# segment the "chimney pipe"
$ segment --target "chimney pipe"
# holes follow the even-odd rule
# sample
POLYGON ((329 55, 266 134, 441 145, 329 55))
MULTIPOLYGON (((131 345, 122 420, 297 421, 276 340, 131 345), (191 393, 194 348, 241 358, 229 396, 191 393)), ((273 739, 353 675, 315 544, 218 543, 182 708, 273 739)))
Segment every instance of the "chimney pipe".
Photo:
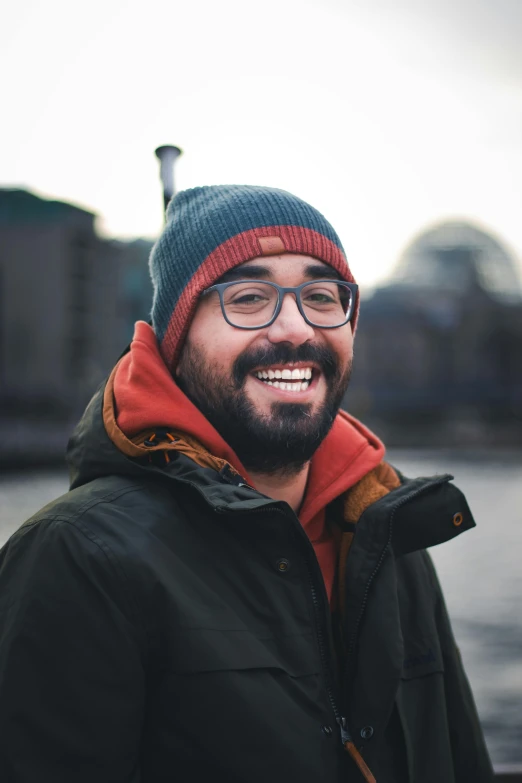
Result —
POLYGON ((164 206, 165 214, 169 202, 175 194, 174 175, 174 165, 176 160, 182 153, 181 149, 172 145, 159 146, 154 152, 160 161, 160 178, 162 183, 163 189, 164 206))

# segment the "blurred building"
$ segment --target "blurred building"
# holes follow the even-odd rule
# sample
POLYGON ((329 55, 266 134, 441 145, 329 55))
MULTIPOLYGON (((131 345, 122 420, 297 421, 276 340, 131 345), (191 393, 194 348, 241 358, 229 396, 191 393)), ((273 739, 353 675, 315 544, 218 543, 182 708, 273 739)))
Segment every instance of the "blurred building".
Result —
POLYGON ((95 231, 93 214, 70 204, 40 198, 24 190, 3 190, 0 195, 0 456, 16 452, 29 442, 36 456, 42 448, 53 450, 55 441, 63 451, 64 433, 112 366, 131 336, 133 319, 148 316, 151 294, 145 262, 152 244, 140 240, 130 243, 103 240, 95 231))
POLYGON ((348 408, 368 419, 374 419, 392 442, 406 445, 421 442, 472 443, 478 441, 512 443, 522 437, 522 297, 516 261, 497 240, 482 230, 468 223, 445 222, 424 232, 413 241, 401 257, 388 283, 364 301, 357 336, 354 379, 347 398, 348 408))
MULTIPOLYGON (((363 301, 355 349, 355 373, 345 402, 350 411, 363 418, 393 445, 419 445, 522 442, 522 295, 515 261, 496 239, 468 223, 447 222, 423 232, 407 247, 388 283, 363 301)), ((43 199, 23 190, 0 190, 0 464, 62 456, 69 433, 95 388, 106 376, 131 338, 135 321, 148 318, 153 297, 147 264, 152 242, 140 239, 127 242, 103 239, 96 233, 94 214, 69 204, 43 199)))

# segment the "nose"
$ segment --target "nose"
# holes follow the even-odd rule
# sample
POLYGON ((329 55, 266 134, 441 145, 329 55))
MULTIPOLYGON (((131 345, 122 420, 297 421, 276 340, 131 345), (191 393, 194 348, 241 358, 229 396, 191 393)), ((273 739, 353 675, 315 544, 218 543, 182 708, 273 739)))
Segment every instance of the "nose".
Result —
POLYGON ((271 343, 288 342, 296 346, 313 339, 315 335, 314 330, 303 318, 298 308, 295 295, 291 294, 285 294, 282 303, 281 310, 276 319, 268 329, 267 336, 271 343))

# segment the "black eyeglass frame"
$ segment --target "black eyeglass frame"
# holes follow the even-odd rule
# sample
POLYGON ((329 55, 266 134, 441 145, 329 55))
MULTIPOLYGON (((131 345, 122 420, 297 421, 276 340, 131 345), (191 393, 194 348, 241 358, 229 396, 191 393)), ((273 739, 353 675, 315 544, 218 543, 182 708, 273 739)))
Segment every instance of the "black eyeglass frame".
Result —
POLYGON ((249 330, 261 329, 270 326, 277 318, 281 310, 284 297, 287 293, 294 294, 299 311, 305 322, 313 328, 328 329, 340 328, 350 322, 353 316, 358 289, 357 284, 335 279, 310 280, 295 287, 283 287, 270 281, 245 279, 246 280, 237 280, 216 284, 204 290, 201 296, 217 291, 219 296, 222 313, 226 322, 234 328, 249 330), (240 326, 231 322, 227 316, 223 296, 225 289, 238 284, 259 284, 260 282, 276 289, 278 296, 278 300, 272 316, 267 322, 258 326, 240 326), (333 326, 319 325, 309 320, 304 311, 301 300, 301 290, 307 286, 321 283, 335 283, 349 289, 351 293, 351 299, 347 318, 343 323, 333 326))

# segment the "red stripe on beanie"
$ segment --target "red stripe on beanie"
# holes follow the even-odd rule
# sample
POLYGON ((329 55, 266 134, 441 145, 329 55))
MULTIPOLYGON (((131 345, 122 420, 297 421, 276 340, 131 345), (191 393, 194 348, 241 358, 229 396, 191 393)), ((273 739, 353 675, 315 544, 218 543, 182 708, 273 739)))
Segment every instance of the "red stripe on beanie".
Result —
MULTIPOLYGON (((282 226, 278 225, 248 230, 231 238, 220 245, 203 261, 183 291, 171 316, 161 346, 161 352, 164 360, 169 368, 173 368, 195 312, 200 294, 207 288, 211 286, 227 271, 249 260, 263 255, 257 238, 279 236, 283 242, 286 252, 311 256, 330 265, 348 282, 355 282, 343 252, 337 245, 322 234, 313 230, 298 226, 282 226)), ((355 331, 359 305, 359 298, 357 295, 351 329, 355 331)))

